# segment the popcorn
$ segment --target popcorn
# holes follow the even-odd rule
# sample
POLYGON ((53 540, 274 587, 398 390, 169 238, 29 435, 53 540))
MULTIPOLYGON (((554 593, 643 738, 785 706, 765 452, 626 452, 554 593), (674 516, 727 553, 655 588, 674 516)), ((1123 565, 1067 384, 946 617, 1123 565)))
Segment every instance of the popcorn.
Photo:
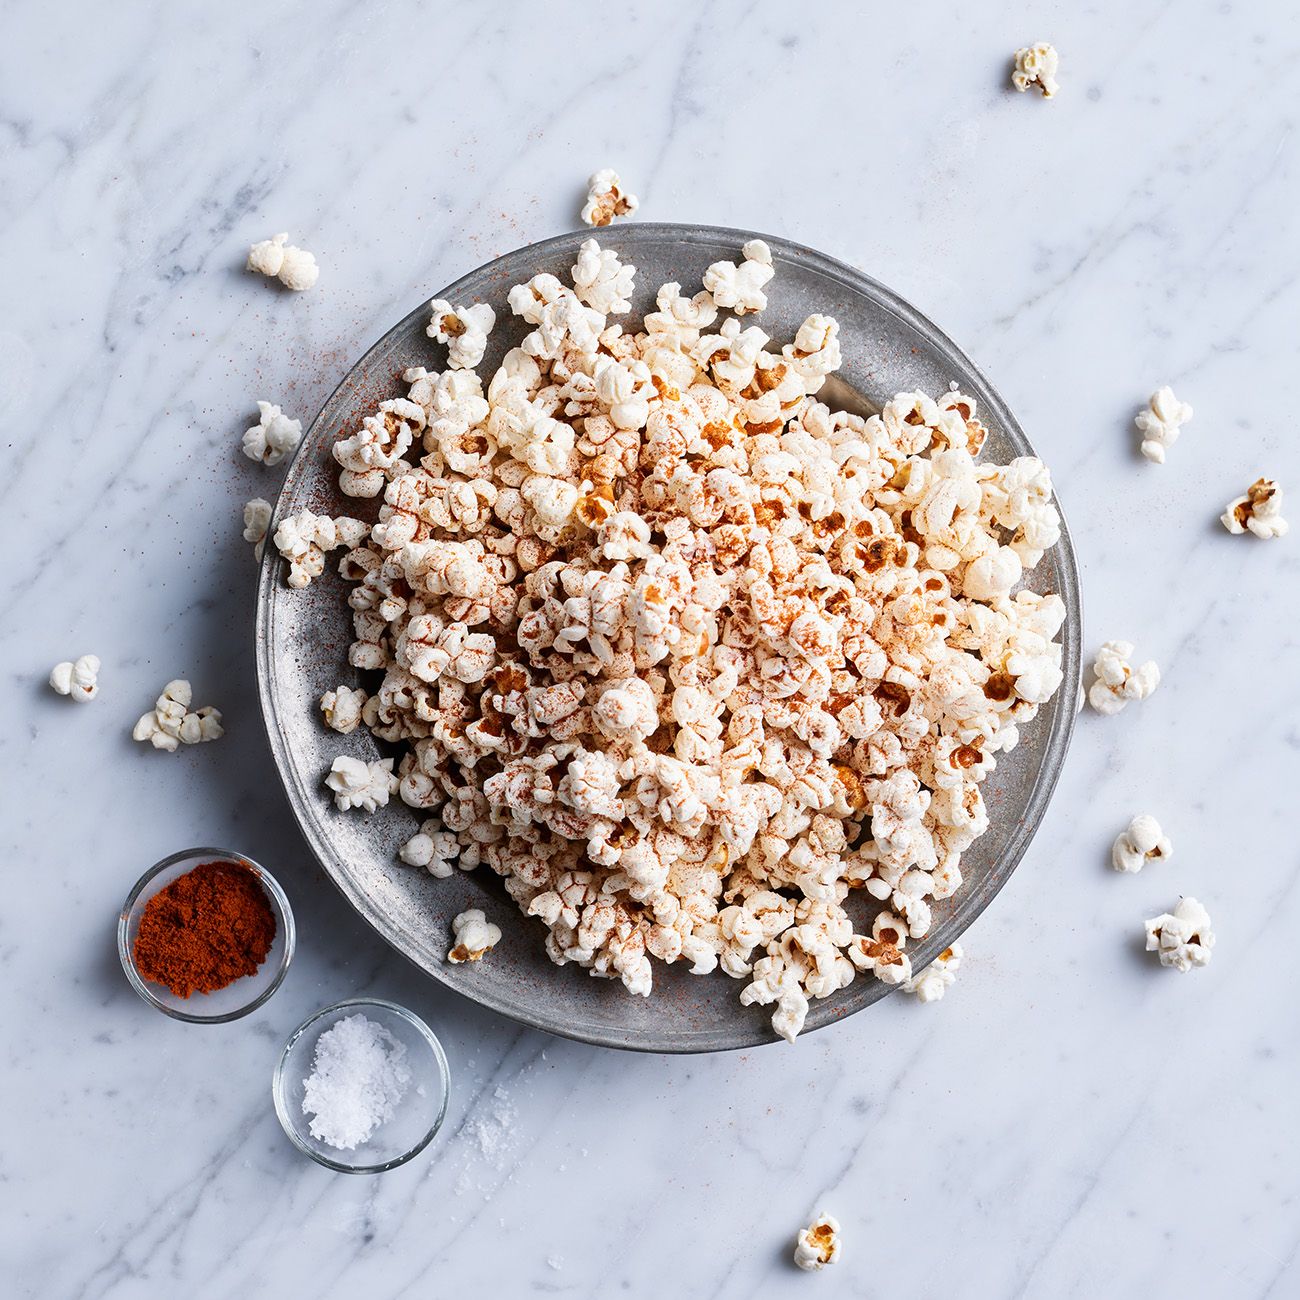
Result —
POLYGON ((1176 442, 1183 425, 1193 418, 1193 409, 1190 404, 1178 400, 1170 387, 1166 386, 1156 391, 1149 400, 1148 406, 1137 413, 1133 422, 1142 436, 1140 450, 1147 459, 1159 465, 1165 462, 1166 450, 1176 442))
POLYGON ((445 878, 453 875, 453 867, 461 851, 456 835, 443 829, 437 819, 428 819, 422 823, 420 831, 404 843, 399 850, 399 858, 407 865, 426 868, 435 878, 445 878))
POLYGON ((273 514, 273 509, 270 503, 262 498, 254 498, 244 504, 243 511, 243 539, 253 545, 255 560, 260 562, 264 553, 266 537, 273 514))
POLYGON ((955 943, 944 950, 918 974, 904 981, 901 986, 905 993, 914 994, 920 1002, 927 1003, 941 999, 954 982, 963 957, 963 950, 960 944, 955 943))
POLYGON ((1146 920, 1146 950, 1156 952, 1161 965, 1185 972, 1192 968, 1205 966, 1210 961, 1215 940, 1208 911, 1193 897, 1183 897, 1172 912, 1146 920))
POLYGON ((1132 819, 1127 828, 1116 837, 1112 847, 1111 859, 1112 867, 1118 871, 1133 873, 1140 871, 1148 862, 1167 862, 1172 854, 1172 845, 1155 818, 1148 815, 1140 815, 1132 819))
POLYGON ((802 379, 805 392, 810 395, 819 391, 828 375, 839 369, 842 358, 838 339, 839 325, 833 318, 815 313, 806 318, 796 334, 794 343, 785 345, 781 352, 802 379))
POLYGON ((246 430, 242 438, 242 448, 245 455, 268 466, 276 465, 297 449, 302 437, 302 422, 286 417, 278 405, 259 400, 257 404, 260 412, 260 422, 246 430))
POLYGON ((478 304, 468 307, 453 307, 447 300, 435 299, 430 304, 432 316, 426 331, 428 336, 447 346, 449 365, 454 370, 471 370, 479 364, 485 353, 489 335, 495 324, 495 311, 487 304, 478 304))
MULTIPOLYGON (((526 285, 517 286, 511 290, 508 299, 513 312, 538 328, 524 338, 520 349, 525 356, 553 364, 568 352, 582 358, 594 356, 605 324, 605 316, 582 303, 574 291, 563 286, 552 276, 538 275, 526 285)), ((518 403, 518 380, 501 384, 502 407, 519 406, 505 426, 507 433, 526 439, 531 430, 547 417, 525 401, 518 403)))
POLYGON ((531 507, 542 524, 551 528, 559 528, 568 523, 581 496, 577 486, 539 473, 528 478, 521 487, 521 494, 531 507))
POLYGON ((341 465, 340 488, 347 496, 374 497, 384 490, 386 482, 400 464, 406 464, 401 459, 411 447, 416 433, 425 428, 427 417, 423 406, 409 399, 392 399, 380 403, 378 410, 363 419, 360 429, 336 442, 332 449, 333 458, 341 465))
POLYGON ((454 964, 478 961, 501 940, 501 931, 496 925, 487 921, 484 911, 477 909, 471 909, 457 915, 453 921, 454 942, 448 953, 448 961, 454 964))
MULTIPOLYGON (((956 952, 914 977, 907 946, 930 931, 934 903, 961 887, 961 856, 990 824, 980 785, 1062 683, 1063 600, 1016 588, 1061 536, 1048 471, 1032 456, 999 466, 975 461, 987 434, 968 395, 899 393, 871 418, 832 410, 813 396, 842 362, 837 322, 814 313, 783 343, 737 317, 762 308, 774 270, 768 249, 752 240, 740 260, 711 266, 703 291, 663 284, 643 322, 609 323, 634 301, 634 269, 588 240, 571 268, 572 286, 544 273, 508 290, 510 309, 530 330, 490 377, 453 367, 405 371, 408 396, 383 402, 332 448, 345 494, 379 499, 374 525, 300 511, 274 530, 294 587, 311 582, 337 547, 354 623, 348 663, 381 676, 370 694, 338 686, 320 699, 326 723, 348 734, 362 723, 397 754, 377 764, 342 757, 326 779, 340 809, 382 807, 395 793, 424 819, 396 855, 439 878, 487 864, 523 913, 545 927, 547 956, 648 996, 659 962, 740 980, 740 1003, 767 1008, 775 1034, 793 1042, 814 1005, 864 976, 932 997, 952 979, 956 952), (878 909, 858 934, 844 904, 851 888, 878 909)), ((456 349, 468 310, 437 302, 437 326, 456 349)))
POLYGON ((319 705, 326 725, 340 734, 350 734, 361 721, 363 709, 368 697, 364 690, 351 688, 341 685, 325 693, 320 698, 319 705))
POLYGON ((1161 680, 1158 665, 1153 661, 1147 661, 1135 670, 1128 661, 1135 648, 1133 644, 1123 641, 1108 641, 1103 644, 1096 657, 1093 667, 1095 680, 1088 690, 1088 701, 1096 711, 1108 716, 1118 713, 1132 700, 1145 700, 1156 688, 1161 680))
POLYGON ((75 662, 67 661, 55 665, 49 676, 49 684, 59 695, 70 696, 79 702, 86 702, 95 698, 98 693, 98 676, 101 665, 99 658, 93 655, 82 655, 75 662))
POLYGON ((593 174, 589 180, 587 197, 580 214, 583 222, 589 225, 601 227, 609 225, 614 218, 631 215, 639 205, 636 196, 626 192, 619 176, 613 169, 603 169, 593 174))
POLYGON ((810 1003, 802 984, 799 969, 781 967, 771 955, 762 959, 754 966, 755 980, 742 991, 740 998, 742 1005, 776 1003, 776 1008, 771 1021, 773 1030, 788 1042, 793 1043, 802 1030, 810 1003))
POLYGON ((1260 477, 1249 487, 1246 494, 1230 502, 1221 518, 1224 527, 1233 535, 1241 535, 1248 531, 1263 540, 1283 536, 1289 531, 1289 524, 1281 515, 1282 491, 1275 481, 1260 477))
POLYGON ((178 736, 182 743, 193 744, 214 740, 225 733, 221 725, 221 713, 214 708, 205 707, 191 713, 186 713, 180 724, 178 736))
POLYGON ((581 245, 577 261, 571 270, 576 296, 587 306, 604 315, 625 313, 629 310, 636 266, 621 263, 613 250, 601 250, 595 239, 588 239, 581 245))
POLYGON ((734 263, 721 261, 711 265, 703 275, 704 288, 718 307, 733 310, 737 316, 766 309, 767 299, 762 289, 775 275, 770 251, 763 241, 755 239, 748 242, 742 248, 743 260, 739 266, 734 263))
POLYGON ((364 523, 346 516, 331 518, 303 510, 284 519, 274 534, 274 543, 281 556, 290 561, 289 587, 299 589, 306 586, 324 571, 324 554, 337 547, 353 547, 370 531, 364 523))
POLYGON ((398 789, 398 778, 393 772, 393 758, 365 762, 348 756, 341 756, 335 759, 324 782, 334 793, 335 806, 342 812, 359 807, 369 814, 388 804, 390 796, 398 789))
POLYGON ((659 726, 656 704, 652 690, 646 682, 638 678, 631 678, 614 684, 602 692, 592 711, 593 721, 604 736, 614 740, 623 739, 646 740, 659 726))
POLYGON ((905 922, 888 912, 882 912, 874 919, 871 939, 862 934, 854 936, 848 950, 849 959, 858 970, 871 973, 882 982, 891 985, 903 984, 912 977, 910 959, 903 950, 907 942, 908 928, 905 922))
POLYGON ((250 248, 245 268, 271 278, 278 276, 284 261, 284 252, 288 237, 288 232, 281 232, 270 239, 254 243, 250 248))
POLYGON ((291 290, 304 291, 314 286, 319 276, 319 270, 314 255, 307 251, 293 246, 289 246, 284 249, 284 256, 278 275, 281 283, 291 290))
POLYGON ((154 748, 174 753, 182 743, 191 744, 206 742, 220 738, 224 733, 221 713, 210 705, 191 712, 192 688, 188 680, 176 679, 166 685, 151 711, 141 716, 132 731, 132 738, 139 742, 149 741, 154 748))
POLYGON ((318 279, 319 269, 312 253, 288 244, 288 232, 280 232, 271 239, 252 244, 245 268, 268 277, 276 277, 289 289, 299 291, 311 288, 318 279))
POLYGON ((973 560, 966 570, 963 586, 964 594, 973 599, 989 602, 1008 595, 1020 580, 1023 570, 1019 556, 1009 547, 998 548, 973 560))
POLYGON ((793 1258, 799 1268, 806 1271, 819 1271, 824 1267, 839 1260, 841 1253, 840 1226, 836 1219, 826 1214, 820 1214, 806 1227, 799 1231, 793 1258))
POLYGON ((1040 42, 1028 47, 1023 47, 1017 50, 1014 57, 1014 67, 1011 78, 1014 88, 1021 93, 1036 85, 1043 97, 1049 99, 1053 97, 1059 88, 1056 78, 1059 65, 1059 54, 1049 43, 1040 42))

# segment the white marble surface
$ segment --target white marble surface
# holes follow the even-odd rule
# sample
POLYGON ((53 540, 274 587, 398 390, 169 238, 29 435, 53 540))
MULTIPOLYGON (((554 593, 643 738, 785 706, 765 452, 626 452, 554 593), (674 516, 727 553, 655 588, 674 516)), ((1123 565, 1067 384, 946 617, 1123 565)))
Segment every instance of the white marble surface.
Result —
POLYGON ((0 1248, 10 1293, 56 1297, 573 1295, 1292 1296, 1300 1292, 1295 932, 1300 916, 1291 814, 1300 770, 1295 618, 1300 540, 1230 539, 1215 518, 1261 471, 1300 493, 1295 417, 1298 20, 1292 5, 1131 0, 1128 4, 813 6, 361 5, 209 5, 6 7, 0 81, 0 495, 10 558, 4 567, 3 1084, 11 1127, 0 1153, 0 1248), (1087 642, 1129 637, 1166 672, 1156 697, 1113 720, 1084 717, 1048 819, 1015 879, 969 934, 960 983, 939 1006, 897 998, 796 1046, 702 1059, 633 1058, 524 1032, 421 979, 348 912, 293 831, 260 729, 251 656, 252 562, 238 533, 241 502, 279 484, 236 450, 255 398, 270 397, 309 417, 358 353, 416 302, 495 253, 573 226, 585 173, 607 163, 621 168, 651 217, 777 230, 858 264, 927 310, 998 383, 1055 471, 1084 569, 1087 642), (238 846, 279 871, 299 911, 302 945, 284 989, 250 1020, 217 1029, 173 1024, 143 1007, 122 979, 112 947, 116 907, 143 865, 196 841, 238 846), (314 1007, 361 991, 398 998, 428 1017, 445 1040, 456 1082, 447 1129, 424 1158, 379 1180, 332 1176, 298 1158, 278 1129, 267 1086, 284 1035, 314 1007), (168 758, 130 743, 130 723, 177 673, 227 713, 227 739, 168 758), (1185 976, 1156 969, 1140 950, 1141 921, 1183 892, 1207 902, 1220 937, 1212 966, 1185 976), (240 270, 248 242, 287 227, 318 255, 324 274, 309 295, 280 294, 240 270), (1151 389, 1168 381, 1196 405, 1196 418, 1162 470, 1136 458, 1130 416, 1151 389), (1108 841, 1134 811, 1156 812, 1176 841, 1176 862, 1129 878, 1107 870, 1108 841), (1043 36, 1062 50, 1062 94, 1050 105, 1005 89, 1009 51, 1043 36), (844 1262, 814 1280, 788 1265, 794 1229, 821 1205, 844 1223, 844 1262), (104 659, 102 697, 81 708, 44 687, 51 663, 87 650, 104 659))

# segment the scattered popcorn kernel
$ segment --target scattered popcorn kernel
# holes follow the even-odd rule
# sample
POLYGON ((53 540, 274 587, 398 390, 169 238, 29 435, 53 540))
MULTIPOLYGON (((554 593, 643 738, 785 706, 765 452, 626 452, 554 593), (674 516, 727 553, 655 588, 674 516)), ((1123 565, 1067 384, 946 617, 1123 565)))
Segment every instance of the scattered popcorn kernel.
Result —
POLYGON ((387 804, 391 795, 398 790, 398 778, 393 772, 392 758, 367 762, 347 756, 339 756, 334 761, 324 783, 334 792, 335 805, 341 812, 357 807, 370 814, 387 804))
POLYGON ((281 283, 290 290, 303 291, 312 288, 319 278, 319 269, 314 255, 305 250, 291 246, 284 249, 284 256, 278 276, 281 283))
POLYGON ((955 981, 963 956, 963 950, 961 944, 954 944, 944 950, 919 973, 904 981, 901 986, 903 991, 915 995, 922 1004, 940 1000, 955 981))
POLYGON ((182 743, 189 744, 203 743, 220 738, 224 733, 221 713, 210 705, 191 712, 192 691, 189 681, 176 679, 166 685, 151 711, 141 716, 132 731, 132 738, 139 742, 150 742, 155 748, 174 753, 182 743))
POLYGON ((280 232, 271 239, 252 244, 245 268, 271 278, 278 278, 287 288, 300 291, 312 288, 320 274, 313 254, 288 244, 288 232, 280 232))
POLYGON ((1167 449, 1175 443, 1183 426, 1193 418, 1193 409, 1190 404, 1178 400, 1170 387, 1166 386, 1156 391, 1149 400, 1148 406, 1139 411, 1135 417, 1134 423, 1142 438, 1140 450, 1147 459, 1158 464, 1164 464, 1167 449))
POLYGON ((1059 66, 1059 54, 1053 46, 1042 41, 1029 47, 1023 47, 1017 50, 1014 57, 1014 67, 1011 79, 1016 91, 1024 92, 1035 86, 1040 90, 1043 97, 1049 99, 1054 96, 1059 88, 1056 78, 1059 66))
POLYGON ((278 277, 284 258, 284 249, 288 239, 288 232, 280 232, 271 239, 255 243, 251 246, 246 263, 246 269, 268 277, 278 277))
POLYGON ((286 417, 278 405, 259 400, 257 404, 260 412, 260 422, 246 430, 242 439, 242 448, 245 455, 268 466, 275 466, 297 449, 302 437, 302 422, 286 417))
POLYGON ((716 262, 706 270, 703 279, 704 287, 718 307, 731 310, 737 315, 761 311, 768 305, 763 288, 774 276, 771 252, 762 240, 751 240, 742 247, 743 259, 739 266, 730 262, 716 262))
POLYGON ((222 716, 218 710, 210 707, 204 707, 194 712, 188 713, 182 718, 178 733, 181 743, 194 744, 214 740, 224 734, 221 724, 222 716))
POLYGON ((454 964, 478 961, 501 940, 501 931, 496 925, 487 921, 484 911, 477 909, 471 909, 457 915, 453 920, 454 942, 448 953, 448 960, 454 964))
POLYGON ((253 545, 255 560, 260 561, 264 553, 266 536, 273 513, 273 508, 269 502, 261 498, 254 498, 244 504, 243 511, 243 539, 253 545))
POLYGON ((1233 535, 1241 535, 1248 531, 1262 540, 1285 536, 1290 525, 1281 515, 1282 491, 1275 480, 1259 478, 1248 489, 1246 494, 1230 502, 1221 518, 1224 527, 1233 535))
POLYGON ((1134 644, 1123 641, 1108 641, 1103 644, 1096 657, 1093 667, 1095 680, 1088 690, 1088 701, 1096 711, 1108 716, 1116 714, 1126 707, 1129 702, 1143 700, 1150 696, 1159 684, 1160 676, 1158 665, 1153 661, 1147 661, 1135 670, 1128 661, 1135 649, 1134 644))
POLYGON ((448 347, 448 363, 452 370, 471 370, 479 364, 485 353, 489 335, 495 324, 495 311, 485 303, 466 307, 453 307, 447 300, 435 299, 430 304, 432 316, 425 333, 448 347))
POLYGON ((351 688, 341 685, 323 694, 320 699, 319 704, 326 725, 340 734, 350 734, 361 721, 363 709, 368 697, 364 690, 351 688))
POLYGON ((1171 912, 1146 920, 1146 950, 1156 952, 1162 966, 1172 967, 1184 972, 1208 964, 1215 941, 1210 918, 1204 907, 1193 897, 1184 897, 1171 912))
POLYGON ((1133 818, 1126 829, 1117 836, 1112 846, 1111 863, 1115 870, 1135 874, 1150 862, 1167 862, 1172 854, 1172 843, 1164 834, 1157 820, 1149 815, 1141 815, 1133 818))
POLYGON ((608 226, 614 218, 631 215, 639 205, 636 196, 625 191, 621 179, 613 169, 603 169, 593 174, 589 181, 587 198, 580 214, 583 223, 599 227, 608 226))
POLYGON ((799 1231, 794 1252, 794 1262, 801 1269, 807 1271, 817 1271, 839 1260, 841 1253, 840 1226, 837 1220, 829 1215, 821 1214, 807 1227, 799 1231))
POLYGON ((59 694, 84 702, 94 699, 98 693, 98 676, 101 666, 99 658, 93 655, 82 655, 75 662, 67 661, 56 664, 49 677, 49 684, 59 694))

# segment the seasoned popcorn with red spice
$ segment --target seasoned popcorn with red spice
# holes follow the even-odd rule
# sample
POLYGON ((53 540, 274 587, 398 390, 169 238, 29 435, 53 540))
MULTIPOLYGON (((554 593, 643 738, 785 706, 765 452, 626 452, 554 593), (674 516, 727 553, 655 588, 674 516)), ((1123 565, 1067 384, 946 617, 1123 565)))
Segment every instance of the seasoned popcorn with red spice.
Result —
POLYGON ((933 904, 961 887, 961 856, 990 824, 979 787, 1061 683, 1062 599, 1016 588, 1061 536, 1047 469, 1031 456, 1001 466, 977 460, 987 433, 969 396, 900 393, 870 418, 831 409, 814 397, 842 360, 836 321, 815 313, 782 348, 739 316, 762 310, 775 267, 762 241, 746 243, 741 261, 715 263, 694 295, 667 283, 639 328, 609 315, 628 311, 635 270, 588 240, 573 269, 574 287, 541 273, 507 295, 529 332, 485 381, 455 355, 448 371, 407 370, 408 397, 387 402, 335 446, 346 492, 380 498, 376 522, 360 537, 347 521, 295 515, 275 535, 296 583, 311 579, 331 546, 347 546, 339 571, 352 584, 353 666, 379 674, 362 701, 334 691, 325 712, 401 747, 396 771, 341 759, 329 779, 340 805, 381 806, 393 790, 424 819, 400 858, 439 877, 487 864, 525 914, 545 925, 547 954, 649 995, 657 962, 745 981, 740 1000, 770 1008, 774 1030, 793 1041, 811 1006, 865 974, 897 986, 913 978, 906 946, 930 930, 933 904))

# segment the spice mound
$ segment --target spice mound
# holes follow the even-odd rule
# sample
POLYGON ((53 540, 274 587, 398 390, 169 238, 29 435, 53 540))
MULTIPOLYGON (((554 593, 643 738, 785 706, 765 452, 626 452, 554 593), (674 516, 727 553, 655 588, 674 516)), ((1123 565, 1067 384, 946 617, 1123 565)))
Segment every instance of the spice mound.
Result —
POLYGON ((390 1031, 359 1013, 340 1020, 320 1035, 316 1044, 311 1075, 304 1082, 303 1114, 313 1116, 308 1127, 312 1136, 332 1147, 351 1150, 367 1141, 381 1124, 392 1119, 413 1077, 405 1059, 407 1049, 390 1031))
POLYGON ((146 980, 164 986, 178 997, 215 992, 258 970, 271 948, 276 932, 276 918, 266 894, 252 869, 230 863, 215 861, 198 865, 166 886, 150 899, 143 910, 133 948, 134 961, 140 975, 146 980))

